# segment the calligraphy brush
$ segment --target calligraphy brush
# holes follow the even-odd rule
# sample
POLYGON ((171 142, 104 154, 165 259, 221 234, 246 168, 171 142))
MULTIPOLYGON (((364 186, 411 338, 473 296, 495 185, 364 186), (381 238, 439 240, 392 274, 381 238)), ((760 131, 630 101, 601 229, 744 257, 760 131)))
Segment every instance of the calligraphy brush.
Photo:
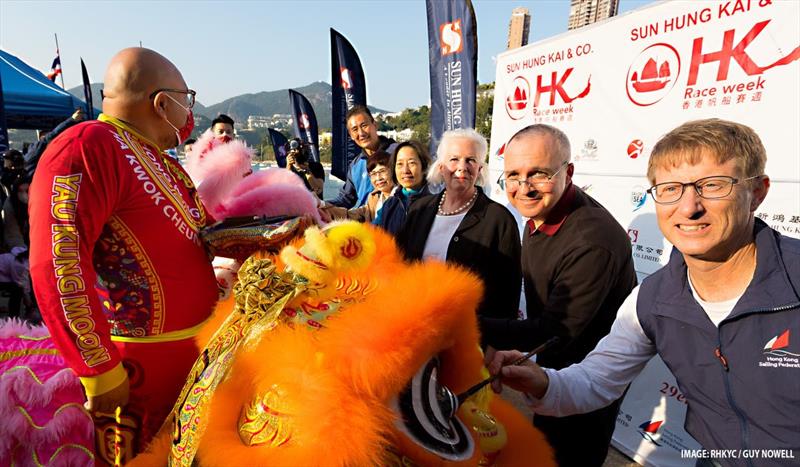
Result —
MULTIPOLYGON (((521 364, 533 356, 543 351, 549 347, 555 344, 561 339, 556 336, 549 339, 540 345, 509 364, 503 366, 516 366, 521 364)), ((485 386, 491 383, 500 377, 501 372, 500 372, 482 381, 471 387, 457 396, 459 405, 461 404, 485 386)))

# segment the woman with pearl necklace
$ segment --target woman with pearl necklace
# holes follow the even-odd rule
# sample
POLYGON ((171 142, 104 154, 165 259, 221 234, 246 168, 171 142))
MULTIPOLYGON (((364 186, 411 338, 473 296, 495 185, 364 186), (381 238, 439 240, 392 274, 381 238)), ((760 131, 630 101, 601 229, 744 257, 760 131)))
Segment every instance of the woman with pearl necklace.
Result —
MULTIPOLYGON (((496 317, 517 318, 521 280, 519 231, 513 215, 504 207, 488 198, 481 187, 485 182, 488 171, 486 165, 487 143, 484 137, 472 129, 460 129, 445 132, 437 149, 435 161, 428 170, 428 186, 444 185, 442 193, 421 198, 411 206, 397 239, 407 259, 444 261, 464 266, 479 276, 485 284, 483 300, 477 311, 479 317, 496 317)), ((482 344, 491 344, 492 336, 482 334, 482 344)))

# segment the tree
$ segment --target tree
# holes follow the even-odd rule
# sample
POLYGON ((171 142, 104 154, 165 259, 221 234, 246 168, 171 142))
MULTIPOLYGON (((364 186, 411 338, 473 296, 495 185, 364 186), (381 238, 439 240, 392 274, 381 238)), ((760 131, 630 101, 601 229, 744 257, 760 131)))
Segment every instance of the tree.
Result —
POLYGON ((395 129, 386 121, 386 119, 381 115, 379 115, 376 119, 376 124, 378 131, 387 131, 395 129))
POLYGON ((478 96, 476 106, 476 122, 475 129, 489 141, 491 136, 492 117, 494 98, 494 89, 495 85, 493 81, 492 83, 484 84, 479 85, 477 91, 478 96))
MULTIPOLYGON (((426 104, 415 109, 411 108, 405 109, 399 115, 376 119, 379 131, 395 130, 401 131, 407 128, 412 130, 412 139, 420 142, 424 145, 429 145, 431 137, 430 124, 430 109, 426 104)), ((491 134, 495 82, 478 85, 477 89, 476 116, 475 129, 489 141, 491 134)))
POLYGON ((276 161, 275 155, 269 135, 267 135, 262 138, 260 142, 261 154, 261 161, 276 161))

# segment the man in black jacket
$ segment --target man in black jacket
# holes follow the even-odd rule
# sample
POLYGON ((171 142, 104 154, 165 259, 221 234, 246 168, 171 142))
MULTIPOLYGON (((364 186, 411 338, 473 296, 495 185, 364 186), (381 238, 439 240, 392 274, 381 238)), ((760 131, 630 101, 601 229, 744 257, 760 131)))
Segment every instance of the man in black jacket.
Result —
POLYGON ((361 154, 352 160, 348 167, 346 181, 335 199, 325 201, 335 206, 349 208, 358 207, 364 204, 373 189, 366 167, 368 157, 378 151, 383 151, 391 153, 395 144, 394 140, 378 135, 375 121, 368 108, 364 106, 356 105, 346 113, 346 119, 349 136, 362 150, 361 154))
MULTIPOLYGON (((505 154, 502 184, 511 203, 528 221, 522 240, 522 265, 528 317, 524 321, 483 319, 482 328, 493 335, 506 337, 492 343, 503 349, 530 350, 554 335, 561 338, 560 345, 541 353, 537 360, 544 366, 560 369, 581 361, 609 331, 618 309, 637 282, 632 260, 630 242, 626 232, 603 206, 572 183, 574 167, 570 160, 570 144, 565 134, 554 127, 538 124, 523 128, 510 139, 505 154)), ((559 418, 536 415, 533 423, 544 432, 553 446, 560 466, 601 466, 605 460, 619 405, 619 401, 592 413, 559 418), (575 447, 575 433, 583 433, 580 450, 575 447)))
POLYGON ((9 149, 3 152, 2 158, 3 164, 2 169, 2 173, 0 176, 0 182, 3 186, 5 194, 9 193, 14 185, 25 176, 25 171, 23 165, 24 161, 22 153, 15 149, 9 149))

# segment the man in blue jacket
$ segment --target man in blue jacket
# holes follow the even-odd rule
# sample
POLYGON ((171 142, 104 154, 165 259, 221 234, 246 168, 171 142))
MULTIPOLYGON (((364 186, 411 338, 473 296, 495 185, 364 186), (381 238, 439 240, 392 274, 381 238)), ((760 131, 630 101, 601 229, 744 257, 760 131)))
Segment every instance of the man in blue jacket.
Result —
POLYGON ((394 140, 378 135, 375 121, 368 108, 364 106, 356 105, 346 113, 346 119, 348 132, 350 137, 362 151, 357 157, 352 160, 348 167, 345 185, 341 188, 336 198, 326 202, 338 207, 350 208, 362 206, 373 189, 366 167, 368 157, 380 150, 391 153, 395 144, 394 140))
POLYGON ((685 428, 711 454, 726 452, 725 458, 699 459, 698 465, 798 465, 800 455, 800 240, 784 237, 753 215, 769 191, 770 179, 764 174, 766 151, 755 131, 744 125, 717 119, 686 122, 663 137, 652 150, 648 172, 660 230, 674 247, 669 264, 643 281, 622 305, 610 332, 582 362, 558 371, 543 369, 531 362, 521 366, 503 366, 521 355, 518 351, 502 352, 487 356, 490 373, 503 375, 494 387, 498 391, 503 383, 528 394, 535 412, 557 417, 594 410, 616 400, 653 355, 658 354, 673 373, 688 403, 685 428), (755 459, 744 457, 755 452, 765 454, 755 459))

